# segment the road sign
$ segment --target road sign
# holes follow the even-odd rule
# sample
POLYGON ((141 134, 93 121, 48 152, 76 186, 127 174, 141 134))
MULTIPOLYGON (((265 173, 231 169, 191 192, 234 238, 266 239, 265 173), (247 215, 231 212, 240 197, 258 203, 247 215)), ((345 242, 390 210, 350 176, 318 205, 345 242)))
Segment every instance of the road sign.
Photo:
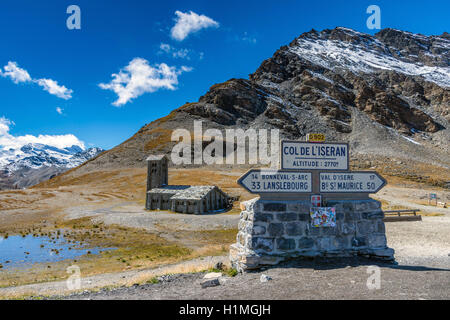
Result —
POLYGON ((295 172, 259 169, 255 169, 249 171, 240 178, 237 182, 251 193, 312 193, 312 175, 308 172, 295 172))
POLYGON ((324 134, 316 133, 309 133, 308 135, 307 133, 306 140, 308 142, 313 142, 320 143, 325 141, 325 136, 324 134))
POLYGON ((385 186, 386 182, 377 172, 371 172, 364 171, 360 172, 344 172, 320 173, 320 192, 325 193, 375 193, 385 186))
POLYGON ((344 143, 319 143, 321 144, 296 141, 281 141, 281 168, 287 170, 348 170, 349 165, 348 144, 344 143))

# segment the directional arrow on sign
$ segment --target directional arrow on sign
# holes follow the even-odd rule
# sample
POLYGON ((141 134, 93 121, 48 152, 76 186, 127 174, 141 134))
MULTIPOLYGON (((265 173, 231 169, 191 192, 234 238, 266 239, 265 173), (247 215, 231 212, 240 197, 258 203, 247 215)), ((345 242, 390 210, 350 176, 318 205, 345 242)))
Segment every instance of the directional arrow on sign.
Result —
POLYGON ((301 172, 283 171, 275 170, 253 169, 244 174, 237 182, 239 184, 251 193, 312 193, 312 176, 310 172, 301 172))
POLYGON ((359 172, 324 172, 320 173, 320 192, 325 193, 376 193, 386 185, 387 181, 376 172, 361 171, 359 172))

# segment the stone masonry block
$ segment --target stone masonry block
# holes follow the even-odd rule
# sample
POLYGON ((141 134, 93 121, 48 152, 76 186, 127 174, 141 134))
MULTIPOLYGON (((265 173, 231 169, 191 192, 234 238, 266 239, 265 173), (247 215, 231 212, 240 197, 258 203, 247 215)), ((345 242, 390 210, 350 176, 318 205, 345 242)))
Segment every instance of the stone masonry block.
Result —
POLYGON ((352 202, 344 202, 342 205, 342 207, 345 213, 349 212, 353 212, 354 211, 354 207, 352 202))
POLYGON ((367 241, 365 237, 353 237, 351 241, 352 248, 353 247, 363 247, 367 245, 367 241))
POLYGON ((311 206, 307 203, 303 202, 299 202, 295 203, 289 203, 286 210, 291 212, 302 213, 309 213, 310 207, 311 206))
POLYGON ((335 227, 323 227, 322 230, 322 235, 333 236, 331 235, 336 235, 337 233, 337 226, 335 227))
POLYGON ((295 240, 293 239, 278 238, 277 240, 276 238, 277 248, 279 250, 295 250, 296 245, 295 244, 295 240))
POLYGON ((285 229, 286 235, 291 236, 300 236, 305 234, 306 230, 306 223, 304 222, 290 222, 285 224, 285 229))
POLYGON ((311 224, 308 224, 305 233, 309 236, 320 236, 322 231, 322 228, 312 226, 311 224))
POLYGON ((246 234, 242 232, 238 232, 237 237, 237 241, 241 246, 245 246, 246 242, 246 234))
POLYGON ((268 232, 270 236, 275 237, 280 237, 284 235, 284 227, 282 223, 271 223, 268 228, 268 232))
POLYGON ((309 211, 308 213, 299 213, 298 216, 298 220, 301 221, 309 222, 311 220, 309 211))
POLYGON ((344 221, 348 222, 349 221, 357 221, 361 219, 361 216, 359 212, 345 212, 344 217, 344 221))
POLYGON ((344 218, 345 216, 343 211, 336 211, 336 220, 339 221, 344 220, 344 218))
POLYGON ((367 215, 367 219, 383 219, 384 217, 384 213, 380 208, 379 210, 373 211, 368 212, 367 215))
POLYGON ((364 212, 370 210, 367 202, 366 201, 362 201, 360 202, 355 202, 354 205, 354 210, 360 212, 364 212))
POLYGON ((297 220, 297 213, 291 212, 285 212, 287 213, 283 213, 277 214, 275 215, 278 221, 293 221, 297 220))
POLYGON ((268 203, 264 203, 264 211, 269 212, 282 212, 286 211, 286 209, 287 205, 284 203, 274 203, 270 202, 268 203))
POLYGON ((368 237, 368 246, 372 248, 382 248, 386 247, 386 242, 387 244, 386 238, 384 234, 370 234, 368 237))
POLYGON ((287 206, 287 211, 294 212, 298 212, 300 207, 300 204, 298 203, 288 203, 287 206))
POLYGON ((356 227, 354 222, 339 222, 338 225, 340 234, 344 235, 353 234, 356 232, 356 227))
POLYGON ((255 213, 254 218, 253 220, 255 221, 270 222, 274 220, 273 214, 263 213, 255 213))
POLYGON ((309 249, 314 247, 314 239, 309 237, 303 237, 298 240, 298 248, 301 249, 309 249))
POLYGON ((326 204, 327 207, 335 207, 337 213, 339 211, 344 211, 343 203, 338 201, 328 201, 326 204))
POLYGON ((252 232, 253 230, 252 235, 264 235, 266 232, 266 227, 262 226, 254 226, 252 232))
POLYGON ((299 206, 298 214, 299 213, 300 214, 309 214, 310 212, 311 205, 307 204, 303 204, 299 206))
POLYGON ((255 212, 259 212, 263 210, 260 199, 256 198, 253 199, 246 202, 252 202, 252 204, 246 207, 248 211, 255 212))
POLYGON ((375 211, 379 209, 381 209, 381 202, 376 200, 371 200, 373 201, 368 202, 368 208, 373 211, 375 211))
POLYGON ((321 237, 316 240, 319 250, 324 251, 333 251, 337 249, 334 239, 334 237, 321 237))
POLYGON ((268 252, 272 252, 274 248, 274 240, 273 238, 253 237, 252 240, 252 249, 256 251, 261 250, 268 252))
POLYGON ((376 231, 377 233, 381 233, 385 234, 385 225, 384 221, 380 219, 380 220, 377 221, 377 226, 376 231))
POLYGON ((336 237, 335 238, 335 242, 337 247, 342 250, 349 249, 351 248, 351 244, 352 236, 346 235, 348 236, 341 235, 336 237))
POLYGON ((375 232, 376 224, 372 221, 366 220, 362 220, 357 222, 357 235, 367 235, 367 234, 375 232))

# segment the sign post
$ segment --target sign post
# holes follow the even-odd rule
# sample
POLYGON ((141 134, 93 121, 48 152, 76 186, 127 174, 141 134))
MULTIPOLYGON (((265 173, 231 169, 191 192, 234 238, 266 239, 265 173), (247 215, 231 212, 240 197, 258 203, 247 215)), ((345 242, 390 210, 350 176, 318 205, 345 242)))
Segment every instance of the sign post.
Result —
POLYGON ((239 184, 251 193, 308 193, 312 192, 312 184, 311 173, 307 172, 295 172, 259 169, 255 169, 249 171, 238 180, 238 184, 239 184))
POLYGON ((282 141, 281 146, 281 169, 286 170, 349 170, 348 144, 344 143, 312 143, 296 141, 282 141))
POLYGON ((431 200, 432 200, 434 199, 436 203, 435 205, 437 206, 437 194, 433 193, 430 193, 429 195, 429 199, 428 204, 431 204, 431 200))
POLYGON ((266 194, 263 198, 268 199, 273 198, 278 199, 305 199, 310 196, 310 202, 315 204, 330 199, 352 198, 352 194, 358 199, 363 198, 370 193, 376 193, 386 185, 386 180, 376 172, 362 171, 349 171, 349 147, 347 143, 324 143, 325 136, 321 134, 310 134, 307 140, 315 142, 293 141, 281 140, 281 170, 274 170, 254 169, 249 171, 238 180, 239 184, 251 193, 260 194, 266 194))
POLYGON ((394 250, 387 246, 384 224, 384 215, 379 201, 370 198, 368 194, 377 192, 386 185, 386 181, 377 172, 349 171, 349 146, 345 143, 325 143, 320 137, 308 136, 309 142, 299 141, 281 141, 280 170, 253 169, 244 174, 237 182, 249 192, 259 194, 259 198, 241 202, 241 213, 236 240, 230 247, 230 260, 233 267, 240 271, 255 269, 265 265, 274 265, 288 258, 324 256, 339 256, 348 257, 349 253, 367 255, 389 261, 394 260, 394 250))
POLYGON ((370 172, 363 171, 359 172, 340 172, 320 173, 320 192, 325 193, 375 193, 377 192, 386 185, 386 180, 380 176, 377 172, 370 172))

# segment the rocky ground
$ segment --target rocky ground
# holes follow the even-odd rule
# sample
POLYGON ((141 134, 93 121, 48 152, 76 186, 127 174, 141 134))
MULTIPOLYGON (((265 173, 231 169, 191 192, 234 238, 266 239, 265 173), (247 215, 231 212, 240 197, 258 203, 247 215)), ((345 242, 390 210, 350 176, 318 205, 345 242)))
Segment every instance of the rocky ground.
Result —
POLYGON ((81 293, 60 295, 67 290, 66 281, 55 282, 0 289, 0 295, 5 296, 17 294, 34 298, 69 299, 450 299, 450 234, 448 230, 450 223, 450 214, 440 216, 424 216, 422 222, 392 222, 386 224, 388 245, 396 250, 396 264, 387 264, 367 259, 301 260, 288 262, 271 269, 238 275, 234 277, 225 276, 226 281, 217 287, 202 288, 201 283, 204 273, 199 271, 211 268, 219 262, 227 264, 227 256, 204 258, 155 269, 132 270, 119 273, 103 274, 82 278, 81 293), (371 290, 367 288, 367 281, 373 269, 367 269, 375 265, 380 267, 381 289, 371 290), (266 283, 261 283, 260 278, 264 273, 273 279, 266 283))
POLYGON ((396 250, 396 264, 387 264, 361 258, 328 260, 324 259, 291 261, 270 269, 228 277, 222 285, 216 287, 202 288, 201 283, 204 273, 170 275, 169 277, 160 277, 158 283, 131 286, 110 290, 104 290, 94 293, 86 292, 65 297, 57 296, 51 297, 55 299, 213 299, 372 299, 450 299, 450 232, 449 234, 450 215, 437 217, 423 217, 423 222, 400 222, 386 223, 388 245, 396 250), (379 289, 371 289, 367 287, 368 278, 373 272, 371 266, 379 266, 381 280, 379 289), (261 282, 260 278, 264 273, 273 279, 267 282, 261 282))
POLYGON ((418 260, 408 259, 408 264, 403 264, 401 258, 397 265, 385 264, 363 259, 342 260, 294 261, 282 264, 274 268, 256 272, 241 274, 234 277, 225 277, 223 284, 215 287, 202 288, 201 282, 206 273, 182 274, 172 275, 158 278, 158 283, 151 284, 137 285, 110 290, 106 289, 94 293, 86 292, 65 297, 55 296, 51 299, 91 300, 116 299, 151 299, 239 299, 260 300, 293 299, 384 299, 388 300, 407 299, 450 299, 450 257, 447 257, 447 263, 440 261, 447 267, 437 267, 425 266, 418 260), (369 278, 373 273, 374 267, 378 267, 380 274, 380 289, 370 287, 371 282, 369 278), (261 276, 268 275, 272 279, 262 283, 261 276))

